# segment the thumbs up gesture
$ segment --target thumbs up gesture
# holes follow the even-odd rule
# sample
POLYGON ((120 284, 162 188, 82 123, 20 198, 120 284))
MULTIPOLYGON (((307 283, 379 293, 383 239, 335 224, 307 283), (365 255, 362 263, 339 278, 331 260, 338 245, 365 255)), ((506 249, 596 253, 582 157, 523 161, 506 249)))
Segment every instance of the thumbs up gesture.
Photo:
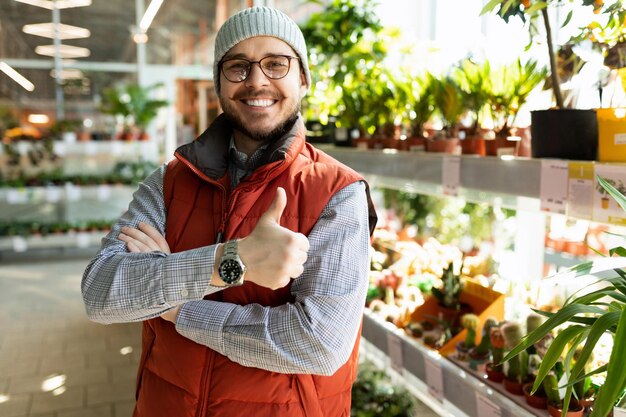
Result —
POLYGON ((296 233, 279 225, 280 221, 287 202, 286 194, 284 188, 277 188, 276 195, 268 210, 262 215, 252 233, 239 241, 238 248, 239 255, 247 268, 246 280, 271 289, 277 289, 286 286, 292 278, 300 276, 303 271, 303 266, 307 259, 307 254, 309 247, 308 239, 302 233, 296 233))

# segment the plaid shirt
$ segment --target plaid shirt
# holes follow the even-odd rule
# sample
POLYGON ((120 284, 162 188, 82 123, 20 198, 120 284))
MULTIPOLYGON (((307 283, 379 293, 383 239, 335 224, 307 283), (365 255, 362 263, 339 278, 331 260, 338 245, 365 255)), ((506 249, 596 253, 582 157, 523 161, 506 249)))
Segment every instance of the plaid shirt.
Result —
MULTIPOLYGON (((209 285, 215 262, 216 244, 169 255, 161 252, 129 253, 121 240, 117 239, 121 226, 135 227, 142 221, 151 224, 164 235, 166 215, 163 198, 163 179, 166 168, 164 164, 140 184, 127 211, 103 240, 101 249, 87 267, 82 280, 82 292, 89 319, 103 323, 140 321, 156 317, 176 305, 183 304, 177 318, 176 329, 181 335, 210 348, 243 365, 284 373, 306 373, 330 375, 347 360, 353 348, 360 324, 368 281, 368 257, 369 239, 367 202, 364 183, 359 182, 349 185, 335 194, 324 209, 308 237, 310 247, 303 274, 292 282, 291 289, 295 302, 275 307, 264 307, 257 304, 241 305, 203 300, 203 296, 222 290, 209 285)), ((254 154, 248 164, 244 154, 235 151, 231 141, 231 175, 237 182, 252 171, 259 154, 254 154), (238 171, 232 176, 234 166, 238 171)))

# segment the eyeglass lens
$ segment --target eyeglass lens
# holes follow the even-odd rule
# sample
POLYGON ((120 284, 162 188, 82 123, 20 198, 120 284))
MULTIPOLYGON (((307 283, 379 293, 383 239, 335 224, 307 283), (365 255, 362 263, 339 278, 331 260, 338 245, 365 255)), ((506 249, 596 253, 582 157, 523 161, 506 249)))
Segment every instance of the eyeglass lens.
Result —
POLYGON ((261 70, 266 77, 273 79, 279 79, 285 77, 289 71, 292 57, 275 55, 277 56, 267 56, 258 61, 250 61, 246 59, 231 59, 227 60, 222 63, 222 71, 226 79, 232 82, 241 82, 248 78, 251 71, 252 64, 258 63, 261 70))

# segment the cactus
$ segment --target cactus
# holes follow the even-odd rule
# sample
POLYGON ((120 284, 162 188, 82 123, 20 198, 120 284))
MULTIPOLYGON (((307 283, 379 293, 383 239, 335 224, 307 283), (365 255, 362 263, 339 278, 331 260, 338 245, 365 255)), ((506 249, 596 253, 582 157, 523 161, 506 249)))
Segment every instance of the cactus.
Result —
MULTIPOLYGON (((526 326, 527 334, 529 334, 539 327, 544 321, 544 317, 536 313, 532 313, 527 316, 526 321, 526 326)), ((535 345, 530 345, 526 350, 529 355, 536 354, 537 352, 535 345)))
MULTIPOLYGON (((448 266, 444 271, 441 279, 443 284, 441 288, 432 287, 431 291, 432 295, 439 301, 439 303, 449 308, 460 310, 460 301, 459 299, 463 289, 464 285, 461 279, 461 275, 454 272, 454 263, 450 262, 448 266)), ((460 269, 462 271, 462 265, 460 269)))
POLYGON ((474 348, 473 352, 475 356, 480 357, 486 356, 492 348, 491 343, 491 339, 490 334, 493 327, 497 326, 497 321, 492 316, 486 319, 482 329, 482 333, 481 342, 474 348))
POLYGON ((465 342, 464 346, 468 349, 472 348, 476 346, 476 331, 480 321, 479 317, 477 315, 469 313, 462 316, 461 319, 461 326, 467 330, 465 342))
POLYGON ((502 371, 502 362, 504 355, 504 348, 505 344, 501 328, 497 326, 493 326, 491 330, 490 335, 490 340, 492 347, 493 365, 493 369, 498 371, 502 371))
MULTIPOLYGON (((508 366, 507 377, 510 380, 522 383, 526 381, 528 372, 528 354, 526 351, 522 351, 516 356, 507 361, 508 366)), ((507 350, 511 350, 521 342, 523 337, 520 324, 513 322, 504 324, 501 328, 507 350)))
POLYGON ((561 400, 558 388, 558 379, 555 373, 552 371, 547 374, 542 383, 543 388, 549 403, 555 406, 560 406, 561 400))

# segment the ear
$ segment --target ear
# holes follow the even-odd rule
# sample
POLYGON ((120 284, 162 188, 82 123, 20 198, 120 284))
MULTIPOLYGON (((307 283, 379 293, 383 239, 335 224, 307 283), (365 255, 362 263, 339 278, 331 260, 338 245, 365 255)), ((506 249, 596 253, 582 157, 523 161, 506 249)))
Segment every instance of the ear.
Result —
POLYGON ((300 90, 300 96, 303 97, 306 95, 307 89, 307 84, 306 77, 303 71, 301 71, 300 74, 300 83, 301 81, 300 90))

